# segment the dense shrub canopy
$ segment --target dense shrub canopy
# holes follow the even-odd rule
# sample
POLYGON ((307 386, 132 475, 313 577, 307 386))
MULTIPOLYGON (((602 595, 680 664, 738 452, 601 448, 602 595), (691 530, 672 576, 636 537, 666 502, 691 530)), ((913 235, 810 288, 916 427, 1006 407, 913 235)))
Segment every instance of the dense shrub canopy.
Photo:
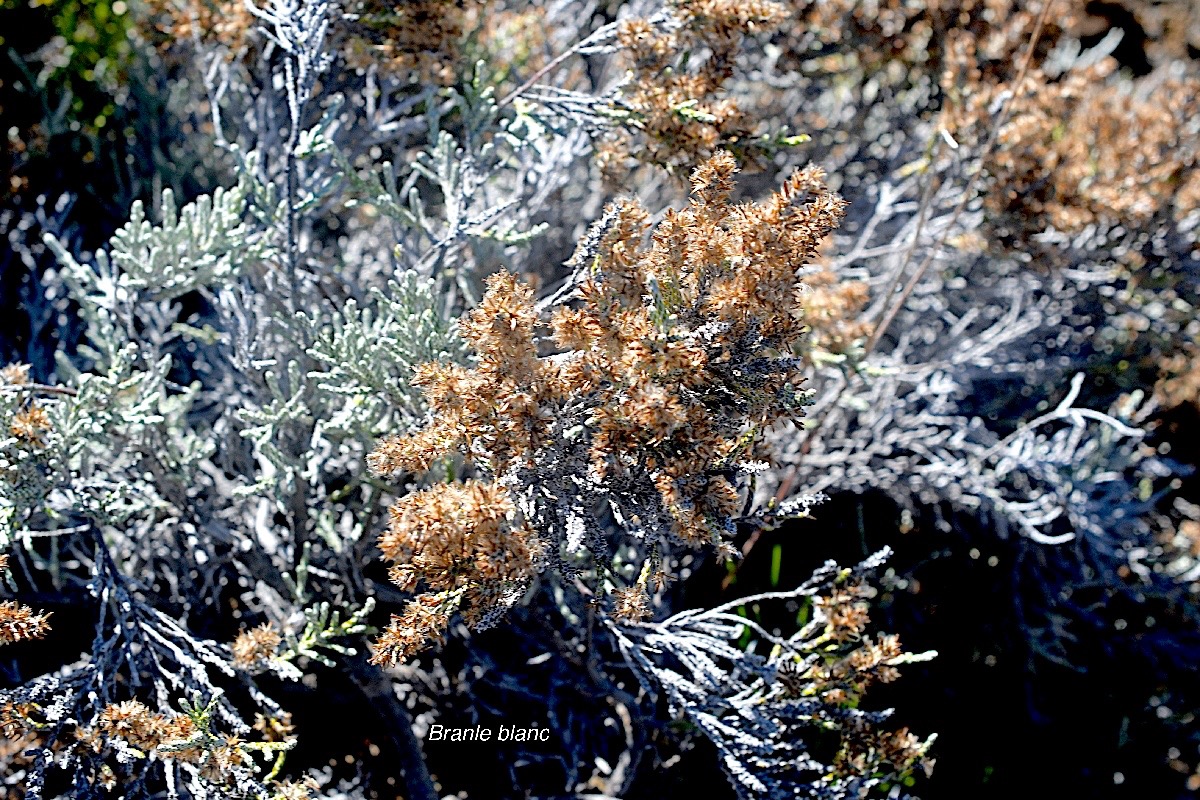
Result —
POLYGON ((1037 786, 1181 796, 1200 785, 1193 667, 1200 654, 1200 496, 1187 446, 1200 420, 1200 198, 1197 30, 1185 4, 1064 0, 716 1, 170 0, 0 4, 0 107, 8 134, 0 167, 2 357, 0 375, 0 780, 12 798, 652 797, 697 787, 743 798, 992 797, 1033 780, 1021 759, 963 745, 1004 713, 947 701, 1001 661, 1028 715, 1087 742, 1105 741, 1037 786), (1123 676, 1101 687, 1112 713, 1072 717, 1066 698, 1098 687, 1056 673, 1123 676), (459 741, 508 726, 479 760, 459 741))

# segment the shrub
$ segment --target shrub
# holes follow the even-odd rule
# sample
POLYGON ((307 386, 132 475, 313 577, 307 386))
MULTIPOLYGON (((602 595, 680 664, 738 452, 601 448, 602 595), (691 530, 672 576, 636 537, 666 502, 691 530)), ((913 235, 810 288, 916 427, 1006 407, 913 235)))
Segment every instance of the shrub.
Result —
MULTIPOLYGON (((41 257, 26 234, 40 225, 56 265, 38 267, 37 316, 82 333, 61 336, 53 359, 7 367, 0 382, 0 544, 16 598, 0 604, 0 641, 14 640, 1 705, 3 779, 16 797, 337 798, 396 791, 423 800, 485 782, 421 744, 427 729, 533 712, 561 735, 544 747, 506 743, 503 796, 653 793, 660 766, 686 776, 708 757, 739 797, 899 798, 931 764, 932 744, 872 708, 879 688, 929 659, 870 627, 868 575, 881 570, 887 549, 845 570, 824 558, 844 545, 808 519, 828 493, 886 494, 898 507, 897 533, 925 519, 959 537, 984 536, 1033 554, 1015 574, 1014 613, 1037 660, 1081 667, 1091 641, 1126 649, 1191 703, 1182 675, 1196 640, 1194 505, 1168 448, 1147 447, 1164 398, 1188 400, 1187 358, 1196 345, 1193 75, 1174 55, 1151 76, 1116 71, 1116 34, 1079 38, 1084 9, 1041 3, 882 4, 874 15, 853 4, 686 2, 618 4, 231 2, 156 0, 130 18, 164 63, 192 75, 175 101, 206 118, 182 133, 213 153, 209 191, 160 188, 94 253, 72 233, 67 205, 14 216, 13 249, 27 267, 41 257), (732 585, 753 548, 787 522, 813 531, 799 546, 819 569, 791 584, 755 592, 696 605, 715 568, 732 585), (1159 630, 1117 642, 1102 602, 1166 610, 1159 630), (318 707, 363 709, 361 724, 320 727, 318 707)), ((904 578, 882 574, 887 599, 904 578)))

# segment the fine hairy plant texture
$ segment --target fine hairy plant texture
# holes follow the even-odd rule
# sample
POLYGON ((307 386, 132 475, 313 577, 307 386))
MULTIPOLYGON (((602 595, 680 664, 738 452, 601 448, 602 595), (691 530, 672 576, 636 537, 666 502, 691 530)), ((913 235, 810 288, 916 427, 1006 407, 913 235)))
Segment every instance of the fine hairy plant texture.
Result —
MULTIPOLYGON (((449 614, 462 607, 473 624, 492 622, 496 611, 520 598, 533 575, 548 564, 567 578, 586 566, 603 578, 613 554, 609 520, 642 551, 647 568, 673 543, 726 550, 745 502, 738 475, 762 456, 763 435, 774 420, 796 413, 801 402, 798 359, 786 354, 803 330, 801 291, 796 275, 843 214, 842 201, 827 191, 816 167, 797 172, 768 202, 737 206, 729 204, 735 161, 721 152, 695 171, 691 205, 664 217, 643 247, 646 212, 634 203, 612 206, 575 255, 577 286, 568 287, 542 338, 532 292, 509 273, 491 277, 482 303, 460 322, 460 333, 479 358, 475 367, 429 364, 418 366, 414 382, 422 387, 435 420, 422 431, 386 441, 369 458, 373 472, 383 475, 425 470, 451 450, 459 450, 493 479, 490 484, 443 485, 408 496, 391 509, 391 527, 379 543, 385 558, 395 563, 391 579, 404 590, 429 586, 385 633, 376 659, 395 662, 447 627, 449 614), (503 522, 520 510, 521 522, 503 522), (539 358, 542 346, 557 351, 539 358)), ((646 601, 619 595, 617 616, 645 617, 646 601)), ((622 592, 645 593, 644 581, 622 592)))
MULTIPOLYGON (((495 102, 482 63, 414 84, 424 62, 388 57, 385 72, 360 65, 374 10, 284 0, 246 10, 254 24, 236 26, 215 7, 157 9, 200 60, 214 144, 233 164, 233 183, 183 204, 165 188, 150 208, 139 201, 105 248, 85 256, 69 240, 46 236, 59 266, 45 276, 84 326, 84 339, 38 369, 39 383, 19 364, 6 371, 3 536, 29 590, 49 600, 57 619, 72 605, 89 609, 51 633, 67 637, 94 623, 90 644, 61 645, 82 654, 33 676, 16 660, 5 699, 5 732, 24 743, 8 757, 6 782, 24 797, 239 797, 360 796, 399 776, 409 797, 436 796, 414 729, 415 697, 405 702, 379 667, 449 634, 454 614, 479 630, 512 607, 550 602, 563 646, 585 634, 616 656, 615 633, 595 626, 596 615, 633 623, 654 613, 651 585, 664 591, 683 547, 709 545, 727 554, 738 521, 765 523, 743 506, 770 425, 801 405, 799 359, 790 352, 803 332, 803 290, 797 275, 844 212, 815 167, 799 171, 767 202, 733 203, 734 157, 721 152, 695 170, 693 203, 653 226, 636 201, 618 201, 584 237, 561 290, 542 304, 511 272, 481 278, 500 259, 521 263, 521 247, 544 229, 533 217, 578 170, 588 170, 588 137, 603 121, 564 127, 525 104, 495 102), (399 774, 319 771, 287 760, 302 733, 282 703, 314 692, 356 697, 371 707, 399 774), (403 594, 388 593, 369 576, 370 554, 386 492, 401 493, 379 545, 403 594), (477 477, 405 488, 370 477, 374 473, 477 470, 477 477), (381 598, 400 612, 366 659, 368 619, 381 598), (413 431, 367 455, 382 435, 397 428, 413 431), (383 145, 409 157, 375 164, 383 145)), ((619 690, 624 716, 644 742, 665 713, 646 695, 619 690)), ((44 612, 6 603, 13 640, 46 634, 44 612)), ((846 759, 835 770, 877 783, 910 764, 846 759)), ((580 666, 571 681, 607 690, 628 665, 580 666)), ((568 791, 587 783, 578 742, 562 741, 568 791)), ((382 34, 403 51, 439 50, 436 42, 395 36, 382 34)), ((731 776, 757 767, 728 757, 731 776)), ((610 776, 614 790, 638 776, 610 776)), ((456 38, 453 24, 431 39, 456 38)))
MULTIPOLYGON (((1184 528, 1195 501, 1190 475, 1195 466, 1176 418, 1187 413, 1196 331, 1197 252, 1191 195, 1197 134, 1190 108, 1196 63, 1133 23, 1145 8, 1033 2, 971 4, 812 4, 798 11, 816 23, 777 40, 788 49, 777 63, 794 77, 776 82, 761 100, 780 119, 806 119, 814 141, 799 151, 829 166, 851 208, 832 249, 831 265, 841 281, 865 284, 870 296, 858 317, 867 332, 849 348, 815 358, 808 380, 816 402, 783 457, 796 471, 783 486, 888 497, 898 505, 900 531, 928 525, 952 535, 976 526, 1006 540, 1001 550, 1016 552, 1010 606, 1020 643, 1005 654, 1050 668, 1094 673, 1104 657, 1155 664, 1137 690, 1157 708, 1162 685, 1181 682, 1196 646, 1196 566, 1184 528), (1169 629, 1115 646, 1106 631, 1151 606, 1171 609, 1169 629)), ((1168 752, 1190 753, 1171 769, 1188 774, 1196 733, 1172 722, 1168 752)), ((967 562, 997 546, 973 538, 959 545, 967 562)), ((1161 792, 1184 791, 1181 780, 1163 774, 1161 792)))
POLYGON ((1200 485, 1195 483, 1200 287, 1200 72, 1185 4, 1012 0, 865 2, 782 0, 417 0, 151 0, 80 5, 63 1, 47 12, 51 44, 34 52, 1 34, 20 79, 0 78, 5 130, 0 297, 20 311, 0 332, 0 787, 15 799, 651 798, 684 793, 743 798, 997 797, 1067 787, 1100 798, 1122 785, 1148 796, 1177 796, 1200 784, 1200 697, 1188 677, 1200 653, 1200 485), (1075 757, 1016 752, 1038 729, 1096 752, 1075 757), (999 657, 1017 701, 975 709, 999 657), (995 598, 968 584, 973 561, 993 565, 995 598), (1061 703, 1073 690, 1103 709, 1088 717, 1061 703), (1017 742, 969 751, 981 730, 1017 742), (522 731, 484 743, 461 738, 482 729, 522 731), (75 175, 57 162, 65 151, 94 166, 75 175))
POLYGON ((930 659, 936 653, 904 654, 896 636, 863 637, 869 620, 861 574, 882 564, 889 553, 882 551, 853 569, 841 570, 831 560, 795 590, 753 596, 709 610, 681 612, 657 624, 612 627, 620 647, 634 670, 648 683, 660 685, 670 704, 711 737, 741 797, 860 797, 885 780, 904 779, 918 766, 929 772, 934 763, 925 757, 935 737, 922 741, 906 729, 882 732, 877 727, 891 712, 864 712, 856 707, 863 691, 873 683, 896 680, 901 665, 930 659), (741 603, 803 599, 812 606, 813 620, 786 639, 755 626, 764 644, 771 644, 769 656, 746 654, 729 646, 747 628, 745 619, 731 612, 741 603), (816 760, 813 740, 833 736, 838 742, 829 765, 816 760))

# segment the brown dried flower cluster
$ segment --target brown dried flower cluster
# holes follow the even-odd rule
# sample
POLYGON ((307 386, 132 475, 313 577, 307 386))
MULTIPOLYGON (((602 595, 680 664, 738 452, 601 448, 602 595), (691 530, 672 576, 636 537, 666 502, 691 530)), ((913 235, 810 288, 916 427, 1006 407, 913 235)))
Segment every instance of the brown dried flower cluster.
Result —
POLYGON ((1200 343, 1193 342, 1162 363, 1162 378, 1154 391, 1166 407, 1175 407, 1190 403, 1200 409, 1200 343))
MULTIPOLYGON (((383 0, 353 0, 340 5, 342 13, 333 17, 332 33, 335 45, 352 69, 376 68, 394 74, 414 73, 424 81, 450 82, 460 67, 460 48, 469 14, 484 0, 407 0, 403 2, 387 2, 383 0)), ((155 27, 170 38, 165 44, 175 40, 195 40, 224 47, 231 58, 240 58, 250 51, 252 33, 260 23, 243 0, 148 0, 155 27)))
MULTIPOLYGON (((1049 81, 1035 68, 1014 103, 1012 116, 1000 131, 995 149, 985 165, 988 173, 987 206, 1009 224, 1033 235, 1049 227, 1066 232, 1079 232, 1091 224, 1144 226, 1162 215, 1179 219, 1200 207, 1200 134, 1196 120, 1200 118, 1200 80, 1193 77, 1173 78, 1121 88, 1105 86, 1103 78, 1116 66, 1110 59, 1090 69, 1070 73, 1058 81, 1049 81)), ((958 107, 956 137, 976 140, 992 122, 988 106, 999 93, 1012 89, 1007 83, 986 84, 973 81, 968 90, 969 101, 958 107)), ((963 63, 972 63, 975 57, 966 53, 963 63)))
MULTIPOLYGON (((51 430, 52 424, 46 409, 35 400, 31 398, 20 403, 17 410, 8 421, 8 434, 26 444, 41 448, 44 444, 43 435, 51 430)), ((27 386, 30 382, 29 376, 30 366, 26 364, 14 363, 0 369, 0 386, 27 386)))
MULTIPOLYGON (((869 622, 867 599, 872 590, 859 580, 833 586, 829 593, 814 598, 814 619, 806 630, 815 637, 805 641, 805 654, 784 660, 776 671, 777 683, 786 698, 817 697, 833 707, 857 707, 865 690, 874 683, 888 683, 899 678, 898 665, 928 658, 930 654, 915 656, 904 653, 897 635, 881 635, 875 640, 863 635, 869 622)), ((925 757, 931 741, 921 741, 906 728, 889 732, 869 723, 862 717, 848 716, 841 720, 839 749, 833 764, 838 773, 845 776, 890 773, 905 775, 920 766, 931 773, 934 761, 925 757)))
POLYGON ((880 635, 877 641, 863 635, 870 621, 867 599, 871 591, 864 585, 856 583, 839 586, 828 595, 814 598, 815 623, 824 626, 824 631, 814 642, 822 647, 823 657, 804 670, 783 681, 785 686, 795 686, 801 694, 819 694, 825 701, 838 705, 849 703, 856 704, 868 687, 875 682, 888 683, 900 677, 896 665, 904 661, 905 654, 900 645, 899 637, 894 635, 880 635))
POLYGON ((255 713, 255 721, 252 728, 262 734, 264 741, 271 742, 279 742, 291 739, 295 729, 290 712, 284 712, 281 717, 265 716, 260 713, 255 713))
POLYGON ((844 774, 865 775, 893 772, 907 775, 916 768, 922 768, 927 776, 932 774, 935 760, 925 756, 929 746, 907 728, 902 728, 896 731, 882 731, 863 723, 856 717, 843 731, 842 746, 834 762, 834 767, 844 774))
MULTIPOLYGON (((15 703, 7 699, 0 707, 0 770, 6 770, 12 773, 25 768, 34 759, 26 753, 37 752, 44 740, 36 731, 31 730, 30 718, 34 711, 31 703, 15 703)), ((16 786, 17 792, 11 795, 14 800, 21 800, 25 795, 16 786)))
POLYGON ((387 440, 370 456, 370 467, 377 473, 428 470, 434 461, 457 449, 463 449, 494 473, 502 473, 516 460, 524 458, 541 443, 557 391, 555 364, 538 358, 534 331, 538 318, 533 306, 531 289, 510 274, 500 273, 488 279, 488 290, 480 305, 459 322, 460 333, 480 357, 475 368, 431 363, 418 366, 412 384, 421 387, 438 421, 414 435, 387 440))
POLYGON ((852 584, 838 587, 828 595, 815 598, 815 605, 827 625, 827 636, 837 642, 857 641, 865 630, 869 620, 869 605, 867 601, 870 592, 862 584, 852 584))
POLYGON ((47 620, 50 614, 37 614, 31 608, 19 604, 14 601, 2 601, 0 605, 0 645, 7 645, 25 640, 43 638, 50 630, 47 620))
POLYGON ((1045 57, 1066 38, 1084 33, 1095 22, 1084 3, 1073 0, 962 0, 951 4, 895 1, 876 13, 860 3, 811 3, 805 12, 833 43, 840 41, 865 58, 903 62, 938 78, 941 90, 941 125, 961 143, 979 145, 993 132, 997 101, 1011 93, 1047 1, 1054 4, 1045 19, 1018 95, 1011 102, 1011 113, 986 161, 989 208, 1019 229, 1022 241, 1050 226, 1073 233, 1095 222, 1141 225, 1162 210, 1181 216, 1196 208, 1200 184, 1194 177, 1198 81, 1193 78, 1151 76, 1117 90, 1105 82, 1117 65, 1112 59, 1056 77, 1045 71, 1045 57))
POLYGON ((144 752, 155 752, 159 757, 184 761, 196 765, 200 774, 205 780, 218 784, 230 782, 234 777, 236 768, 250 765, 251 757, 240 737, 201 731, 188 715, 166 715, 152 711, 139 700, 129 700, 106 706, 99 714, 94 729, 79 729, 77 738, 92 741, 93 747, 101 747, 104 740, 120 740, 144 752))
MULTIPOLYGON (((957 36, 967 35, 978 46, 985 69, 1005 70, 1027 41, 1043 5, 1043 0, 954 0, 945 3, 928 0, 879 0, 867 4, 858 0, 801 0, 793 5, 792 18, 780 29, 781 67, 802 70, 806 63, 819 58, 822 72, 861 70, 871 73, 898 66, 909 81, 921 74, 936 76, 942 71, 950 42, 957 36)), ((1049 0, 1056 5, 1047 23, 1043 41, 1053 41, 1066 31, 1076 32, 1087 17, 1085 0, 1049 0)), ((1047 45, 1038 49, 1043 56, 1050 49, 1047 45)))
MULTIPOLYGON (((1189 77, 1150 75, 1118 90, 1104 81, 1116 66, 1112 60, 1058 77, 1045 71, 1046 57, 1067 39, 1104 32, 1110 24, 1105 5, 1077 0, 883 0, 866 4, 852 0, 796 3, 792 20, 781 31, 782 66, 796 68, 807 59, 820 58, 823 73, 855 68, 872 72, 890 68, 888 81, 917 85, 925 76, 940 82, 940 124, 963 144, 981 144, 993 131, 997 101, 1010 93, 1044 9, 1050 5, 1018 97, 987 164, 988 205, 1024 240, 1050 226, 1074 233, 1095 222, 1140 225, 1162 211, 1180 218, 1200 206, 1200 178, 1196 177, 1197 79, 1189 77)), ((1187 39, 1200 33, 1194 22, 1190 0, 1149 3, 1132 0, 1122 4, 1145 29, 1152 43, 1175 57, 1185 55, 1187 39)))
POLYGON ((106 706, 100 713, 96 723, 96 729, 106 737, 120 739, 143 751, 153 750, 165 741, 190 739, 196 732, 195 726, 189 717, 184 716, 168 717, 152 711, 140 701, 128 700, 106 706))
MULTIPOLYGON (((254 765, 249 751, 255 746, 235 736, 201 730, 189 715, 156 713, 139 700, 133 699, 103 706, 92 725, 75 725, 72 736, 56 738, 48 753, 79 746, 98 754, 118 744, 135 749, 142 754, 186 762, 194 766, 202 778, 217 785, 236 782, 245 769, 254 765)), ((28 745, 42 742, 39 731, 50 728, 42 708, 35 703, 15 704, 8 702, 0 710, 0 733, 7 739, 24 741, 28 745)), ((255 729, 262 731, 266 742, 289 741, 292 729, 289 716, 281 720, 272 719, 255 725, 255 729)), ((295 793, 308 785, 301 783, 292 788, 287 784, 278 784, 274 800, 294 800, 308 795, 295 793)), ((94 778, 111 791, 117 786, 117 775, 105 764, 94 778)))
POLYGON ((532 577, 540 561, 541 543, 534 533, 515 522, 516 510, 505 489, 492 483, 469 481, 462 484, 447 484, 406 496, 390 509, 390 526, 378 543, 385 558, 394 564, 389 576, 404 591, 426 590, 414 599, 401 615, 393 615, 391 623, 376 643, 375 662, 391 664, 402 660, 442 637, 454 612, 459 611, 468 625, 480 626, 491 609, 511 603, 532 577))
POLYGON ((422 594, 411 600, 400 615, 393 614, 388 626, 380 635, 374 644, 371 659, 373 663, 391 666, 403 662, 434 642, 442 642, 455 609, 451 604, 452 598, 445 599, 429 594, 422 594))
MULTIPOLYGON (((2 601, 0 605, 0 645, 14 644, 20 641, 43 638, 50 630, 48 623, 49 613, 41 614, 36 613, 30 608, 13 601, 2 601)), ((8 569, 8 554, 0 554, 0 573, 8 569)))
POLYGON ((614 608, 613 615, 616 620, 626 624, 638 622, 651 617, 650 598, 645 587, 641 585, 631 586, 614 590, 614 608))
POLYGON ((311 800, 311 791, 317 787, 316 781, 310 777, 299 781, 286 780, 276 784, 272 800, 311 800))
MULTIPOLYGON (((550 29, 545 24, 545 9, 541 6, 491 1, 466 4, 463 12, 466 20, 467 44, 462 47, 464 57, 473 61, 484 58, 490 77, 497 85, 497 94, 501 96, 545 66, 554 55, 550 29)), ((567 61, 557 67, 556 74, 562 76, 555 80, 561 86, 578 86, 586 79, 586 66, 579 61, 567 61)))
MULTIPOLYGON (((805 330, 803 288, 797 275, 844 214, 844 202, 825 188, 822 171, 811 166, 794 174, 777 193, 761 204, 731 204, 736 163, 723 151, 695 170, 691 205, 667 213, 646 246, 647 215, 637 204, 623 203, 608 210, 606 232, 577 254, 577 262, 592 267, 577 288, 578 306, 557 308, 550 319, 550 336, 541 335, 531 290, 507 273, 491 276, 483 302, 460 323, 462 336, 480 356, 475 367, 429 364, 418 367, 415 383, 423 388, 433 419, 423 430, 382 442, 368 460, 379 475, 426 471, 437 460, 456 450, 500 480, 536 466, 543 453, 566 442, 578 455, 568 485, 617 485, 630 497, 643 486, 672 537, 690 546, 724 545, 723 537, 742 506, 735 463, 762 458, 764 429, 781 418, 797 415, 801 361, 791 353, 805 330), (541 348, 559 351, 539 357, 541 348)), ((558 534, 525 528, 505 490, 494 484, 440 485, 404 499, 392 510, 391 526, 379 545, 395 564, 391 577, 405 590, 426 586, 438 594, 421 594, 381 639, 377 659, 388 664, 446 630, 446 609, 462 606, 474 620, 480 603, 522 584, 537 567, 540 552, 557 554, 558 534), (536 545, 537 535, 549 540, 545 552, 536 545)), ((636 597, 618 598, 630 614, 640 614, 636 597)))
POLYGON ((249 37, 258 22, 243 0, 147 0, 147 9, 151 14, 156 28, 174 39, 199 41, 209 44, 219 44, 225 47, 231 55, 239 55, 244 53, 249 44, 249 37))
POLYGON ((349 66, 360 69, 378 67, 390 73, 416 72, 423 80, 445 83, 453 81, 460 66, 460 49, 469 13, 478 11, 484 4, 484 0, 411 0, 401 3, 378 0, 358 0, 347 4, 348 17, 343 24, 341 49, 349 66))
POLYGON ((861 318, 861 314, 869 299, 869 286, 862 281, 844 279, 827 267, 805 277, 806 292, 802 300, 804 318, 811 331, 805 342, 805 349, 818 348, 830 353, 839 354, 847 352, 855 342, 864 338, 869 334, 871 326, 861 318))
POLYGON ((737 490, 714 466, 753 456, 763 429, 779 418, 797 413, 790 399, 801 381, 798 361, 770 356, 790 353, 804 329, 804 295, 795 270, 813 260, 818 244, 841 220, 844 203, 824 188, 822 171, 812 166, 794 174, 780 191, 763 204, 732 206, 729 201, 735 167, 732 157, 721 152, 693 174, 693 201, 687 209, 669 212, 654 231, 650 248, 634 247, 644 225, 644 212, 633 206, 622 207, 606 253, 601 254, 605 279, 587 281, 580 290, 585 303, 578 309, 558 309, 552 321, 555 344, 571 354, 561 367, 570 395, 585 395, 593 402, 591 461, 596 475, 624 478, 643 471, 654 481, 679 537, 693 546, 716 541, 711 521, 729 519, 741 504, 737 490))
POLYGON ((43 445, 42 435, 51 429, 51 423, 45 409, 36 403, 31 403, 15 414, 9 422, 9 431, 12 436, 26 443, 39 447, 43 445))
POLYGON ((29 373, 31 368, 29 364, 13 363, 0 369, 0 386, 6 385, 11 386, 23 385, 29 383, 29 373))
POLYGON ((35 709, 32 703, 15 703, 10 699, 6 699, 0 707, 0 736, 6 739, 14 739, 31 728, 35 709))
MULTIPOLYGON (((1108 249, 1128 283, 1124 295, 1131 313, 1112 317, 1109 323, 1125 341, 1133 342, 1146 329, 1139 308, 1157 304, 1178 317, 1177 327, 1145 356, 1126 356, 1137 370, 1159 370, 1158 398, 1169 406, 1191 401, 1199 395, 1191 356, 1199 350, 1196 329, 1186 323, 1195 301, 1186 271, 1152 256, 1154 240, 1181 234, 1196 241, 1190 220, 1200 211, 1200 74, 1166 69, 1132 80, 1116 78, 1113 59, 1051 79, 1036 58, 1011 104, 1009 119, 996 132, 995 147, 985 154, 983 187, 990 239, 1004 247, 1036 248, 1039 264, 1056 264, 1071 256, 1056 245, 1044 245, 1038 235, 1049 229, 1068 234, 1121 231, 1128 244, 1108 249)), ((994 132, 996 103, 1014 90, 1016 67, 1007 61, 1007 74, 999 70, 977 37, 963 34, 952 36, 942 82, 946 103, 942 121, 958 140, 977 147, 994 132)), ((1055 33, 1041 37, 1047 46, 1055 43, 1055 33)))
POLYGON ((270 623, 264 623, 254 628, 241 631, 232 645, 233 664, 236 668, 252 672, 260 671, 275 654, 283 640, 279 631, 270 623))
POLYGON ((782 6, 770 0, 675 0, 669 5, 679 24, 670 28, 645 19, 631 19, 621 25, 618 41, 632 62, 629 83, 622 93, 621 105, 631 116, 622 132, 599 144, 596 156, 604 174, 613 181, 627 173, 630 158, 672 170, 688 169, 712 155, 719 147, 731 150, 748 159, 755 156, 753 123, 739 108, 735 100, 724 93, 724 85, 733 76, 735 59, 745 35, 771 31, 786 16, 782 6))

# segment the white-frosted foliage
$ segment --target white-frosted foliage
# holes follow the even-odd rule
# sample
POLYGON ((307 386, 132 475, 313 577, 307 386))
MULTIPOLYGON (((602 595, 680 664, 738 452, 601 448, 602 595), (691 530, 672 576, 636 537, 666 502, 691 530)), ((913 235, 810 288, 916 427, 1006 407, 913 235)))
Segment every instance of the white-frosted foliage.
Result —
MULTIPOLYGON (((82 700, 63 724, 82 724, 119 695, 121 684, 148 685, 161 713, 177 713, 179 700, 209 699, 223 730, 245 734, 247 711, 220 695, 218 683, 235 675, 228 645, 193 635, 187 617, 219 609, 221 579, 231 558, 257 618, 267 618, 282 631, 287 648, 273 663, 282 677, 300 680, 307 662, 353 657, 357 649, 336 640, 363 637, 371 601, 357 592, 354 554, 379 506, 379 489, 364 484, 364 455, 383 431, 412 425, 423 412, 419 396, 407 383, 413 367, 424 360, 461 360, 465 354, 428 281, 405 271, 337 305, 306 281, 298 284, 294 310, 270 297, 266 275, 280 268, 276 208, 253 208, 251 179, 244 176, 236 185, 179 208, 165 192, 155 224, 135 204, 130 220, 92 260, 74 256, 60 241, 48 240, 62 264, 58 276, 86 325, 86 341, 73 360, 61 353, 54 391, 15 387, 0 393, 0 414, 5 421, 34 404, 47 414, 48 426, 36 443, 6 433, 0 440, 0 551, 17 542, 20 559, 57 575, 60 556, 95 563, 89 589, 111 617, 112 632, 67 672, 62 684, 39 679, 17 691, 39 703, 68 687, 82 700), (323 541, 319 590, 310 591, 290 575, 308 571, 310 544, 323 541), (51 541, 49 558, 38 542, 51 541)), ((167 781, 194 797, 222 797, 187 763, 167 764, 167 781)), ((249 764, 237 796, 259 796, 249 764)), ((258 710, 279 712, 269 697, 251 688, 258 710)))
POLYGON ((245 220, 250 181, 245 178, 229 189, 219 189, 210 196, 206 195, 178 210, 171 190, 163 190, 158 225, 147 220, 142 202, 136 200, 130 211, 130 220, 113 235, 108 250, 98 250, 93 264, 82 264, 52 235, 45 240, 60 262, 63 280, 76 303, 98 357, 112 359, 115 345, 133 338, 136 310, 141 303, 170 301, 203 287, 216 285, 235 279, 244 265, 271 255, 269 241, 253 232, 245 220))
POLYGON ((310 373, 322 391, 344 398, 344 405, 323 425, 327 431, 349 435, 362 434, 374 439, 394 429, 394 424, 409 421, 392 419, 392 411, 399 410, 411 420, 422 412, 421 403, 409 383, 413 365, 428 362, 464 361, 467 353, 455 330, 435 305, 432 282, 409 271, 383 289, 372 289, 369 303, 362 306, 352 298, 334 313, 329 323, 322 326, 307 353, 323 367, 310 373))

